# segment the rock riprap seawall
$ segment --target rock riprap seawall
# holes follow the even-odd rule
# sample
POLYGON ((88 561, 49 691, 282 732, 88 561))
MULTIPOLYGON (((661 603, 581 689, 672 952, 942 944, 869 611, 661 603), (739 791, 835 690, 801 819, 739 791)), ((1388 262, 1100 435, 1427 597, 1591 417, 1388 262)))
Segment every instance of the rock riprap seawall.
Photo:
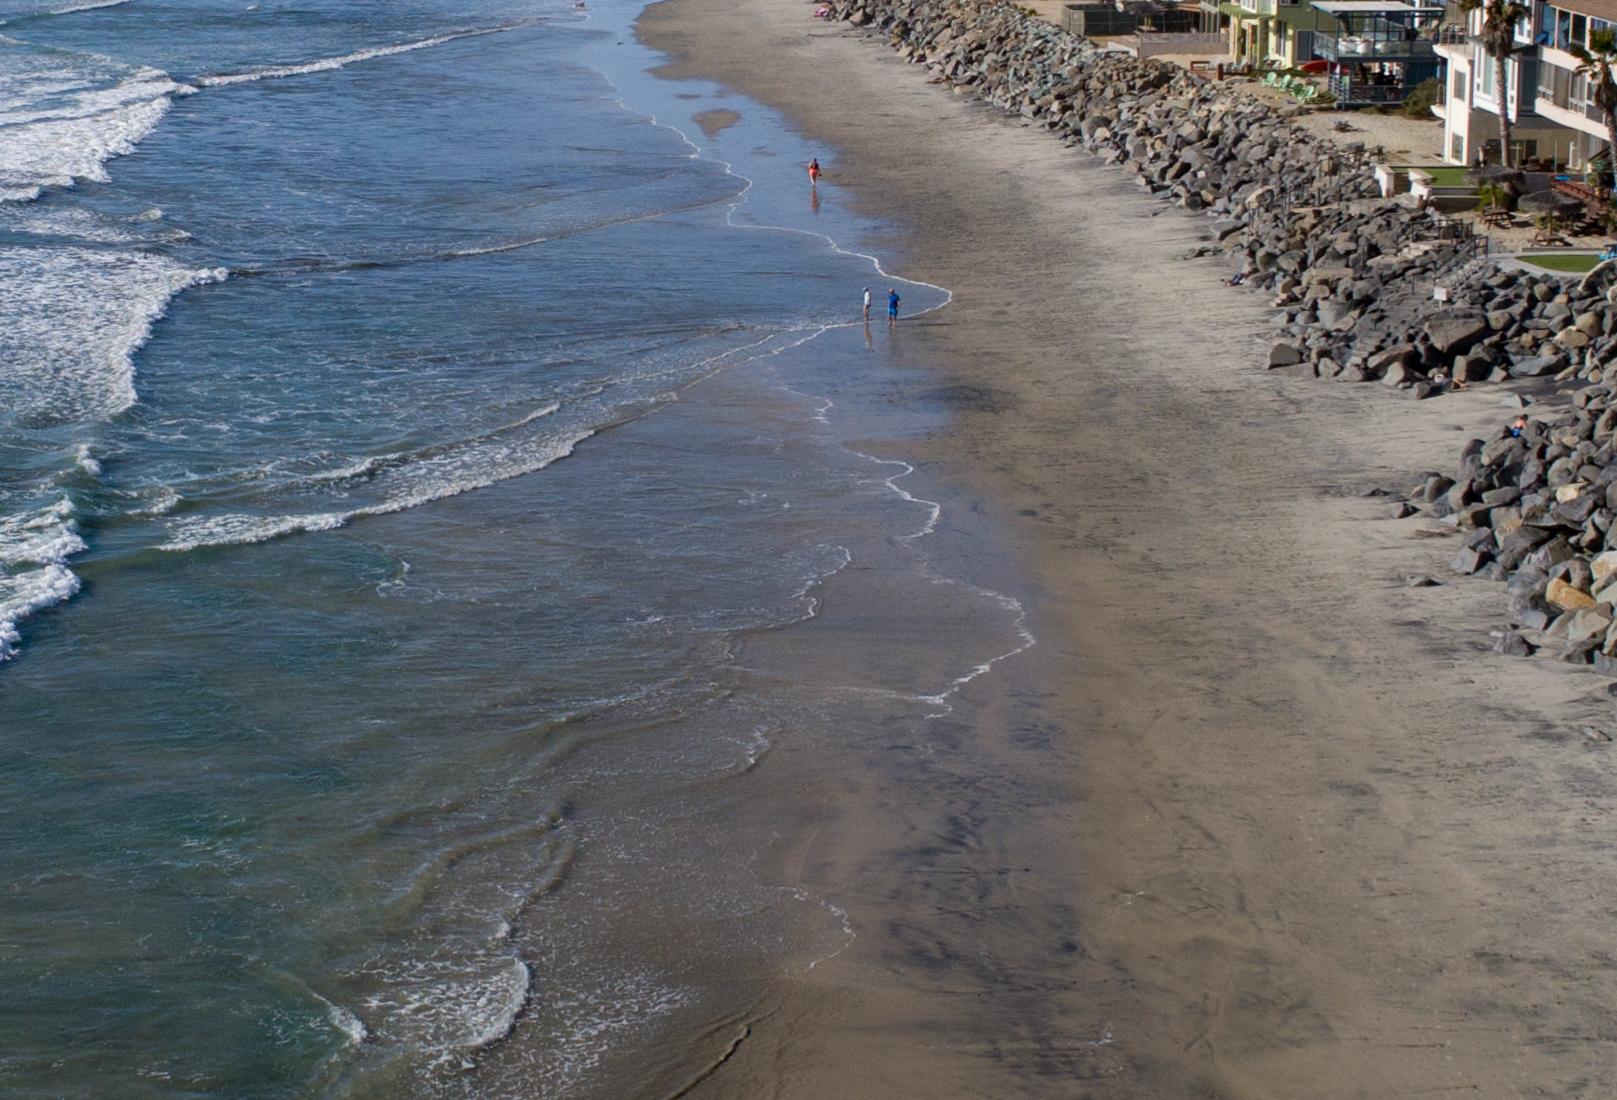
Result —
POLYGON ((1267 365, 1343 382, 1381 382, 1421 399, 1445 392, 1442 376, 1466 384, 1524 379, 1537 391, 1582 382, 1582 389, 1542 396, 1526 428, 1468 442, 1454 472, 1425 474, 1397 506, 1399 515, 1425 513, 1455 525, 1464 535, 1453 569, 1507 582, 1512 629, 1502 632, 1497 649, 1524 656, 1546 646, 1560 658, 1617 673, 1617 377, 1603 378, 1617 343, 1617 279, 1607 267, 1580 281, 1505 269, 1483 258, 1453 222, 1401 198, 1382 198, 1365 149, 1323 141, 1292 123, 1301 108, 1280 108, 1167 63, 1106 50, 1006 4, 966 0, 828 0, 830 16, 884 35, 897 52, 949 82, 1129 172, 1153 195, 1211 218, 1208 242, 1194 254, 1228 254, 1234 281, 1272 294, 1279 315, 1267 365))

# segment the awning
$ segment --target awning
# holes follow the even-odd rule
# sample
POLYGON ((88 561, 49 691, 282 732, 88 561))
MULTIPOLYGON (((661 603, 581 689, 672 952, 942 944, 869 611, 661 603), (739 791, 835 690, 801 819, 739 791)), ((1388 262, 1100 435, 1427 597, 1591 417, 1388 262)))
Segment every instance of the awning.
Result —
POLYGON ((1419 6, 1396 0, 1314 0, 1312 7, 1331 15, 1358 14, 1408 14, 1412 13, 1441 14, 1445 9, 1440 6, 1419 6))

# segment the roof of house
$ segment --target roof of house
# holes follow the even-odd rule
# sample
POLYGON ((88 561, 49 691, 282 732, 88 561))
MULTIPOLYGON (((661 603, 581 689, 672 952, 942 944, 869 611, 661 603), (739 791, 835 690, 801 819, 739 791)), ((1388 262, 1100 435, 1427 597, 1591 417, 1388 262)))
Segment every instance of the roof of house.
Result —
MULTIPOLYGON (((1356 14, 1407 14, 1411 12, 1441 12, 1445 10, 1440 6, 1416 5, 1397 0, 1314 0, 1312 7, 1331 15, 1356 14)), ((1617 4, 1617 0, 1610 1, 1617 4)))

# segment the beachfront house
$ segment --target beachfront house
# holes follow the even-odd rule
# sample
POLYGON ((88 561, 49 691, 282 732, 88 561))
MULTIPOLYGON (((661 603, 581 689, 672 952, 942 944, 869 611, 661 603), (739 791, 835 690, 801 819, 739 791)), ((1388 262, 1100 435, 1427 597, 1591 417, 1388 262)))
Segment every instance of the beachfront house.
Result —
POLYGON ((1268 56, 1269 42, 1278 0, 1226 0, 1219 4, 1219 12, 1228 19, 1229 53, 1235 64, 1262 65, 1268 56))
MULTIPOLYGON (((1578 61, 1567 49, 1573 42, 1587 46, 1590 32, 1617 24, 1617 0, 1558 0, 1553 4, 1537 4, 1539 45, 1534 109, 1540 116, 1562 127, 1565 138, 1555 146, 1557 166, 1587 168, 1592 156, 1605 150, 1608 139, 1603 114, 1595 104, 1589 79, 1577 73, 1578 61)), ((1541 147, 1538 155, 1545 156, 1547 151, 1541 147)))
POLYGON ((1310 42, 1312 56, 1327 62, 1327 89, 1339 105, 1358 106, 1401 102, 1417 85, 1437 75, 1440 65, 1436 50, 1443 14, 1443 8, 1406 3, 1401 0, 1313 0, 1310 42))
POLYGON ((1437 51, 1444 8, 1394 0, 1241 0, 1223 5, 1231 16, 1231 51, 1237 60, 1273 67, 1317 67, 1326 74, 1327 86, 1337 103, 1346 106, 1364 106, 1402 101, 1416 85, 1439 74, 1440 62, 1437 51))
POLYGON ((1448 19, 1455 32, 1441 34, 1436 49, 1446 68, 1442 100, 1431 109, 1444 123, 1443 156, 1450 164, 1500 162, 1499 111, 1507 110, 1512 123, 1513 163, 1538 163, 1557 168, 1579 163, 1589 150, 1569 121, 1584 109, 1572 106, 1588 91, 1580 85, 1575 91, 1571 71, 1577 63, 1561 50, 1545 50, 1549 37, 1542 28, 1555 23, 1554 8, 1534 0, 1529 16, 1517 24, 1516 41, 1520 52, 1501 68, 1478 44, 1483 18, 1481 10, 1465 13, 1451 4, 1448 19), (1551 67, 1561 73, 1546 72, 1547 54, 1555 59, 1551 67))

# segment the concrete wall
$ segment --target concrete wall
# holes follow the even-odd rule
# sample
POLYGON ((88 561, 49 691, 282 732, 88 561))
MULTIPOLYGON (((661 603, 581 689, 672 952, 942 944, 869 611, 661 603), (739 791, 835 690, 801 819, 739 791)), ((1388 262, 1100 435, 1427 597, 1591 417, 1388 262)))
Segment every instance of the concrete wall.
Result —
POLYGON ((1071 33, 1084 37, 1115 36, 1133 34, 1137 27, 1137 19, 1134 15, 1120 12, 1110 3, 1066 4, 1063 14, 1062 27, 1071 33))
POLYGON ((1138 35, 1138 56, 1147 57, 1165 54, 1177 54, 1201 56, 1225 56, 1228 52, 1228 44, 1226 36, 1220 33, 1163 33, 1143 32, 1138 35))

